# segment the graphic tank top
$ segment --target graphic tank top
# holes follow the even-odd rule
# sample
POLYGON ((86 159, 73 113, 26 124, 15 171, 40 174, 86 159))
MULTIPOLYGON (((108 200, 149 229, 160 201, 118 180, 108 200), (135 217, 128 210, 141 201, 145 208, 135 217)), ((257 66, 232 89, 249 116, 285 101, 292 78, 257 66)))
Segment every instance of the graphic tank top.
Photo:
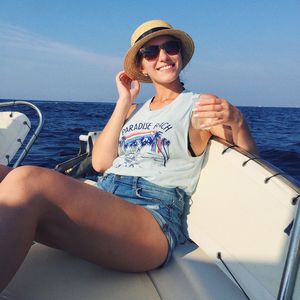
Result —
POLYGON ((177 187, 182 189, 189 195, 193 193, 196 187, 199 178, 201 166, 203 161, 203 155, 196 157, 192 157, 189 152, 187 145, 190 120, 194 104, 198 99, 199 95, 188 91, 184 91, 175 99, 169 104, 158 110, 150 110, 151 99, 146 102, 125 124, 120 132, 118 153, 119 155, 114 161, 112 166, 106 172, 120 175, 137 176, 164 187, 177 187))

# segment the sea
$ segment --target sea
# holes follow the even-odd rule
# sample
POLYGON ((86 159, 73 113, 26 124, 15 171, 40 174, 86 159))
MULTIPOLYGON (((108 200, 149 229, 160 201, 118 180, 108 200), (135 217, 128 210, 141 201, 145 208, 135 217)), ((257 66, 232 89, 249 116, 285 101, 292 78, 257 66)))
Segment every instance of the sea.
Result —
MULTIPOLYGON (((30 101, 41 109, 44 119, 44 126, 36 142, 22 164, 28 164, 54 168, 57 164, 76 156, 79 150, 79 135, 86 134, 90 131, 97 131, 102 130, 109 118, 114 108, 115 104, 110 102, 48 101, 30 101)), ((239 108, 246 118, 252 133, 260 152, 260 156, 269 163, 285 172, 296 185, 300 186, 300 108, 278 107, 248 107, 244 106, 239 108)))

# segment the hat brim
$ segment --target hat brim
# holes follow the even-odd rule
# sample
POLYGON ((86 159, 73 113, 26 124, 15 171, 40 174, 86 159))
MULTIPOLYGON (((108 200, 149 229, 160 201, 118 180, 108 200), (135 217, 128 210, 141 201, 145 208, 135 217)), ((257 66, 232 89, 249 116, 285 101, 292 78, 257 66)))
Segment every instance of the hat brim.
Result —
POLYGON ((150 78, 144 75, 139 68, 136 63, 136 57, 138 52, 142 46, 150 40, 156 37, 164 35, 170 35, 180 40, 182 44, 181 54, 182 56, 182 70, 186 66, 192 57, 194 52, 194 43, 191 37, 186 33, 180 30, 174 29, 164 29, 157 31, 150 34, 135 43, 128 51, 125 56, 124 61, 124 69, 126 73, 131 79, 141 81, 139 82, 149 83, 153 81, 150 78))

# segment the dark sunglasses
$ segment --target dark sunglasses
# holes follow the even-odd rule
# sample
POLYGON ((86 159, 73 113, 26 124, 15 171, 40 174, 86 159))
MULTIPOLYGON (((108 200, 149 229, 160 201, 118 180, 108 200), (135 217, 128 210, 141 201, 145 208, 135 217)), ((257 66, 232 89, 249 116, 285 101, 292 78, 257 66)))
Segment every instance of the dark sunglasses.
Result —
POLYGON ((181 45, 180 41, 172 40, 170 40, 161 45, 153 45, 146 47, 141 48, 139 51, 139 52, 142 56, 144 58, 147 60, 153 60, 157 58, 159 54, 161 49, 162 49, 169 55, 175 55, 179 53, 181 49, 181 45))

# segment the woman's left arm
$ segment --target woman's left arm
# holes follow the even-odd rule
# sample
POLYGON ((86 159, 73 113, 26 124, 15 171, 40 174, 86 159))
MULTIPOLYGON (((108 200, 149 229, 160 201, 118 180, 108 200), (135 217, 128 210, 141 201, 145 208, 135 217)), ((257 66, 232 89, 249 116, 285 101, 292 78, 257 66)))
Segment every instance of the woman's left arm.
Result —
POLYGON ((238 146, 253 154, 258 154, 257 148, 246 121, 243 115, 239 109, 228 102, 227 100, 219 98, 217 96, 209 94, 199 96, 199 101, 196 105, 194 112, 194 117, 202 118, 202 120, 206 120, 207 126, 203 125, 201 129, 206 129, 210 126, 209 130, 212 135, 222 138, 233 144, 238 146))

